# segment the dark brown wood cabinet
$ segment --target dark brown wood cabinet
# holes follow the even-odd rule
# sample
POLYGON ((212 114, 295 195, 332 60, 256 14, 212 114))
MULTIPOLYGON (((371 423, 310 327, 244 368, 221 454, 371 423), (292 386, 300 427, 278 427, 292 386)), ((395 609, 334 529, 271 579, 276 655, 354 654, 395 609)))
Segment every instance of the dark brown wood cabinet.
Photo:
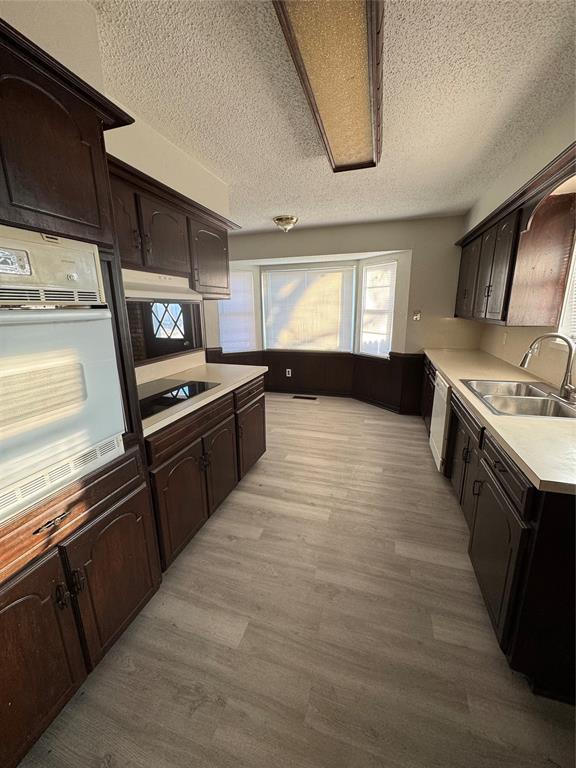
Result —
POLYGON ((125 629, 157 589, 161 578, 155 538, 154 524, 147 489, 143 487, 81 529, 60 546, 68 569, 74 596, 78 609, 84 636, 89 663, 92 669, 125 629))
POLYGON ((486 309, 490 284, 494 251, 496 240, 496 227, 493 227, 481 236, 481 241, 479 261, 474 302, 473 317, 477 319, 484 319, 486 316, 486 309))
POLYGON ((214 227, 189 219, 190 237, 192 248, 192 275, 194 289, 206 296, 212 296, 216 298, 225 298, 230 296, 229 277, 229 264, 227 234, 225 230, 214 227))
POLYGON ((238 456, 239 477, 242 478, 264 453, 266 449, 265 399, 263 395, 237 412, 238 456))
POLYGON ((486 306, 486 318, 492 320, 506 320, 507 302, 510 286, 516 241, 518 213, 514 212, 503 219, 496 227, 496 235, 490 281, 486 306))
POLYGON ((137 192, 134 186, 120 178, 115 176, 111 176, 111 188, 115 225, 116 238, 121 260, 123 266, 137 268, 144 265, 137 201, 137 192))
POLYGON ((576 176, 576 141, 455 244, 462 246, 460 271, 454 316, 514 326, 555 326, 559 321, 567 279, 570 260, 576 236, 576 197, 573 181, 576 176))
POLYGON ((190 257, 186 216, 174 207, 150 196, 138 194, 141 215, 144 262, 146 266, 166 271, 171 271, 190 274, 190 257))
POLYGON ((474 480, 476 476, 483 434, 483 428, 467 410, 458 398, 453 393, 451 401, 451 407, 447 457, 447 472, 469 528, 473 528, 476 500, 474 480))
POLYGON ((155 504, 159 520, 160 546, 162 566, 165 570, 208 518, 208 502, 205 478, 205 463, 202 439, 198 439, 160 467, 151 472, 152 484, 155 504))
POLYGON ((481 246, 482 242, 482 238, 476 238, 462 249, 460 269, 457 293, 455 315, 461 318, 471 318, 473 314, 481 246))
POLYGON ((0 20, 0 102, 2 106, 2 118, 0 122, 0 222, 6 224, 109 245, 113 244, 113 231, 103 130, 133 122, 126 114, 6 24, 0 20))
POLYGON ((512 613, 510 609, 518 579, 519 567, 526 543, 529 530, 528 526, 519 516, 490 470, 486 462, 481 459, 477 476, 474 481, 477 487, 477 501, 472 532, 469 547, 470 558, 491 619, 500 643, 504 647, 512 613))
POLYGON ((2 586, 0 590, 0 751, 0 765, 4 768, 14 768, 43 731, 77 690, 87 674, 70 594, 62 564, 57 549, 52 552, 2 586))
POLYGON ((110 171, 118 248, 123 267, 138 268, 188 276, 194 289, 208 298, 228 298, 230 294, 229 281, 229 263, 227 230, 239 228, 234 223, 113 157, 108 156, 108 166, 110 171))
POLYGON ((234 416, 227 419, 206 435, 202 439, 206 464, 206 475, 209 510, 211 515, 220 504, 229 494, 238 483, 237 462, 236 429, 234 416))

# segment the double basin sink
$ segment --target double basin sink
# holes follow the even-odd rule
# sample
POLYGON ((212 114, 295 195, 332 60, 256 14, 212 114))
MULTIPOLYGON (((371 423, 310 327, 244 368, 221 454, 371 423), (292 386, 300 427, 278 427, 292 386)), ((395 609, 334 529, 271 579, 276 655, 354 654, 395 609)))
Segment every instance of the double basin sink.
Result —
POLYGON ((465 385, 493 412, 499 415, 532 416, 567 418, 576 418, 576 408, 566 402, 557 396, 546 390, 546 385, 537 383, 510 381, 474 380, 462 380, 465 385))

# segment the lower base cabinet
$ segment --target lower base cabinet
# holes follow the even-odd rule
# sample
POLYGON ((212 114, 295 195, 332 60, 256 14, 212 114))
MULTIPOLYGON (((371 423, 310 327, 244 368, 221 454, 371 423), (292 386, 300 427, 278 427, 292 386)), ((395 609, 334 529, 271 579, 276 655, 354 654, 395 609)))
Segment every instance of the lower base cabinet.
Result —
POLYGON ((519 516, 485 463, 481 459, 479 470, 475 479, 477 500, 472 531, 469 546, 469 555, 493 625, 500 643, 506 649, 507 630, 514 611, 510 610, 514 587, 519 575, 519 567, 530 529, 519 516))
POLYGON ((50 554, 5 584, 0 590, 0 763, 3 768, 13 768, 19 761, 76 691, 87 675, 80 638, 75 618, 71 594, 59 553, 54 549, 50 554))
POLYGON ((83 527, 60 547, 72 582, 72 589, 80 617, 89 667, 93 669, 158 588, 161 575, 156 549, 154 525, 147 488, 143 487, 89 524, 83 527))
POLYGON ((231 416, 202 438, 205 460, 209 511, 211 515, 238 483, 237 462, 236 428, 234 416, 231 416))
POLYGON ((237 413, 238 451, 238 459, 239 475, 241 479, 266 451, 265 397, 261 396, 257 400, 241 409, 237 413))
POLYGON ((86 677, 159 586, 161 576, 152 514, 147 486, 141 485, 130 494, 83 526, 26 569, 0 587, 0 767, 14 768, 79 687, 86 677))
POLYGON ((151 472, 153 493, 159 520, 161 564, 165 570, 208 518, 208 502, 204 472, 204 451, 201 437, 157 469, 151 472))
POLYGON ((461 400, 453 395, 451 406, 451 421, 447 460, 451 480, 470 531, 469 556, 499 643, 513 669, 524 674, 535 692, 574 703, 575 695, 575 629, 576 623, 574 594, 575 574, 575 534, 574 495, 537 491, 491 434, 483 430, 461 400))
POLYGON ((147 437, 147 452, 160 544, 162 568, 166 569, 235 487, 238 482, 265 452, 266 442, 265 403, 263 377, 259 376, 235 390, 194 411, 147 437))

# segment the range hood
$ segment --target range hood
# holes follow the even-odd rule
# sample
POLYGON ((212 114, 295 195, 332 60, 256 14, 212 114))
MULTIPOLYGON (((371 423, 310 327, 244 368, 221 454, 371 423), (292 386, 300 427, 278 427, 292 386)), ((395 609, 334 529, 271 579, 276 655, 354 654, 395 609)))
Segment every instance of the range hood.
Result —
POLYGON ((202 302, 203 296, 189 287, 189 278, 127 269, 121 269, 126 301, 165 300, 193 302, 202 302))

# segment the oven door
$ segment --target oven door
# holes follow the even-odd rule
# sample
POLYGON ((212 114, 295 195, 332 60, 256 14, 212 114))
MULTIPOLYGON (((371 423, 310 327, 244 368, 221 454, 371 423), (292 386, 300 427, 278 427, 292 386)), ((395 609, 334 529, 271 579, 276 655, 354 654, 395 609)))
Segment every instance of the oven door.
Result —
POLYGON ((108 309, 38 310, 14 310, 0 310, 0 521, 51 494, 54 490, 83 475, 123 452, 121 436, 125 429, 120 385, 116 361, 110 313, 108 309))

